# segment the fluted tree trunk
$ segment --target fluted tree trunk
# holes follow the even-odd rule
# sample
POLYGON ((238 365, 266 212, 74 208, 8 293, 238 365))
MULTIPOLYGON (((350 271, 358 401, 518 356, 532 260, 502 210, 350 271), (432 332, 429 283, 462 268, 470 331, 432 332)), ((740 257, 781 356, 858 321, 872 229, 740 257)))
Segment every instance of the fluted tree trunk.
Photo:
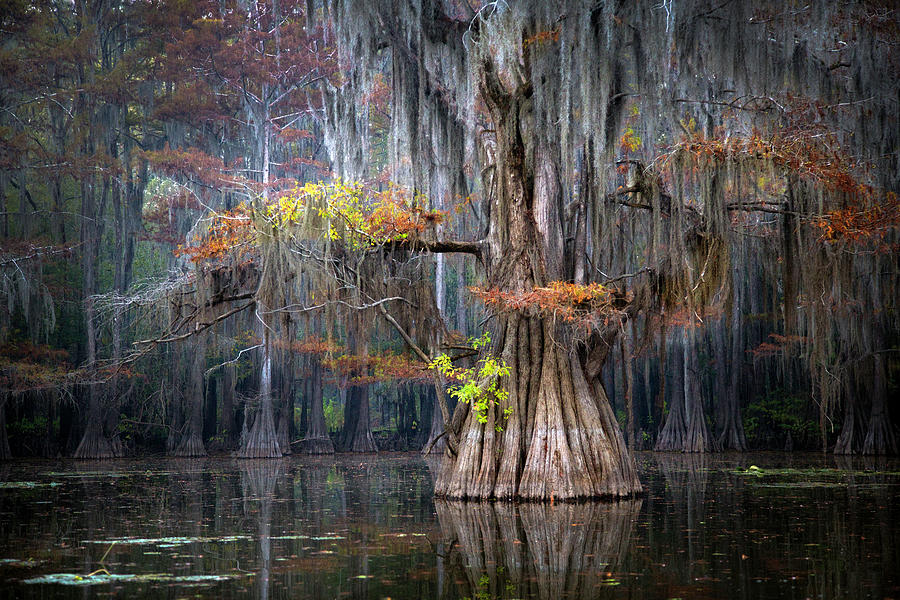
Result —
POLYGON ((305 454, 334 454, 334 446, 327 429, 324 416, 321 360, 314 356, 310 358, 309 393, 307 400, 307 427, 306 434, 300 445, 299 452, 305 454))
MULTIPOLYGON (((540 500, 630 496, 642 492, 636 470, 602 386, 587 375, 579 357, 565 342, 565 333, 552 317, 516 312, 501 314, 495 333, 495 346, 511 371, 503 381, 509 396, 488 410, 484 423, 467 404, 460 403, 450 427, 462 422, 459 438, 452 440, 446 459, 434 489, 438 498, 486 498, 540 500)), ((523 294, 563 277, 563 240, 560 211, 559 173, 550 148, 527 147, 533 102, 531 84, 525 81, 511 90, 502 82, 491 59, 484 57, 479 88, 492 117, 496 138, 495 188, 490 207, 490 227, 482 255, 489 281, 502 293, 523 294)))
POLYGON ((194 346, 191 351, 191 362, 186 400, 187 408, 187 418, 186 429, 178 446, 172 453, 177 456, 189 457, 206 456, 206 451, 203 441, 203 407, 204 397, 206 340, 203 334, 197 336, 194 346))
POLYGON ((342 450, 349 452, 369 453, 378 451, 370 426, 369 389, 368 385, 350 387, 347 393, 347 401, 345 407, 345 416, 341 444, 342 450))
POLYGON ((245 437, 238 454, 239 458, 282 458, 282 452, 277 438, 274 415, 274 407, 272 393, 272 347, 269 329, 265 328, 263 335, 263 355, 260 380, 259 404, 252 427, 245 437))

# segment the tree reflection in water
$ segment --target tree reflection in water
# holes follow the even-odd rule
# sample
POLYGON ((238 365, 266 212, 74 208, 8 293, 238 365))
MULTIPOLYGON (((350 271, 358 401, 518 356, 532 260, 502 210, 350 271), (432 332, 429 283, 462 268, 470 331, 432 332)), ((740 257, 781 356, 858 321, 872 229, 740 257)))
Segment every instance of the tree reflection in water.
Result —
POLYGON ((239 462, 241 469, 241 484, 244 514, 249 518, 253 513, 253 508, 258 508, 256 515, 258 523, 259 547, 259 600, 268 600, 270 571, 271 567, 271 541, 272 507, 277 482, 285 473, 287 466, 286 459, 262 459, 260 460, 243 460, 239 462))
MULTIPOLYGON (((451 573, 462 587, 457 594, 476 598, 597 598, 602 589, 616 586, 619 582, 613 575, 631 540, 633 524, 640 512, 642 500, 629 500, 612 503, 546 504, 527 504, 436 501, 435 505, 444 540, 450 549, 449 562, 451 573)), ((441 596, 455 596, 442 588, 441 596)))

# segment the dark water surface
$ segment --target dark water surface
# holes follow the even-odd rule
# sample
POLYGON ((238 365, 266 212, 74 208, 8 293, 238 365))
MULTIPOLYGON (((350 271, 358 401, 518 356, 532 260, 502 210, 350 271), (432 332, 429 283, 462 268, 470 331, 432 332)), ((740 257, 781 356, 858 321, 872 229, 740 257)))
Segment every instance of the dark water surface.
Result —
POLYGON ((412 453, 255 461, 224 459, 160 459, 99 462, 37 461, 0 464, 0 598, 147 597, 182 598, 550 598, 900 598, 900 461, 880 459, 844 459, 818 455, 756 454, 715 456, 661 455, 638 454, 641 478, 649 493, 642 499, 616 504, 566 504, 446 503, 432 500, 433 464, 412 453))

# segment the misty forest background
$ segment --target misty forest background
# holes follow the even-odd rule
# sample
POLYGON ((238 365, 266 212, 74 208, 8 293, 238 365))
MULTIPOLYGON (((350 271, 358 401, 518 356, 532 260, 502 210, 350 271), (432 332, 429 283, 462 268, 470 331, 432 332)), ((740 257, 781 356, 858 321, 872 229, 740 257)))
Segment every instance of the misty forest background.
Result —
POLYGON ((110 457, 154 453, 194 457, 222 451, 249 457, 342 451, 443 450, 447 441, 440 399, 449 383, 424 361, 445 354, 461 369, 475 365, 482 336, 502 312, 523 311, 558 320, 573 348, 606 343, 598 374, 629 448, 692 452, 762 449, 897 454, 900 357, 897 352, 900 16, 893 1, 747 3, 714 1, 484 3, 461 0, 356 3, 309 0, 0 1, 0 457, 110 457), (551 189, 559 211, 559 280, 518 296, 495 289, 472 245, 490 226, 499 130, 485 97, 484 55, 496 63, 500 82, 526 81, 535 168, 535 185, 551 189), (676 224, 700 231, 689 244, 669 234, 676 224), (595 339, 583 332, 601 330, 613 316, 615 332, 595 339))

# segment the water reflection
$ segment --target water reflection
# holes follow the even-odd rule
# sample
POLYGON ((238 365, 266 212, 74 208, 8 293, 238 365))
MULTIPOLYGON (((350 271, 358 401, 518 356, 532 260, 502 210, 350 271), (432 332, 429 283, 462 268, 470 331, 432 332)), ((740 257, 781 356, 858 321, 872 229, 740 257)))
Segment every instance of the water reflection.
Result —
POLYGON ((277 482, 286 470, 286 460, 281 459, 273 460, 246 460, 240 462, 243 499, 245 514, 250 514, 254 503, 258 505, 256 513, 258 527, 259 549, 259 600, 268 600, 270 570, 271 566, 271 539, 272 507, 277 482))
POLYGON ((416 455, 293 457, 281 460, 183 459, 99 462, 42 461, 0 464, 0 599, 115 596, 283 599, 382 598, 644 598, 791 598, 900 597, 897 545, 900 540, 900 464, 897 460, 771 454, 714 456, 641 453, 637 464, 649 494, 641 500, 615 504, 559 504, 453 503, 432 501, 434 460, 416 455))
POLYGON ((455 580, 463 583, 458 591, 460 596, 484 598, 597 598, 603 589, 617 586, 622 582, 613 576, 623 555, 631 543, 633 524, 641 510, 641 499, 615 503, 547 504, 473 503, 436 501, 435 506, 445 542, 452 548, 449 558, 451 568, 462 575, 455 580))

